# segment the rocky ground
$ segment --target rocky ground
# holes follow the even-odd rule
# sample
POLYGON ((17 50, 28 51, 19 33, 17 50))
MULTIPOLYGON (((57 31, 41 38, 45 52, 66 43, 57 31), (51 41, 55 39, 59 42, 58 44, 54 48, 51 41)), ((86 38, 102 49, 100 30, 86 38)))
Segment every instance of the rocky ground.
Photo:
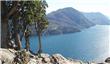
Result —
POLYGON ((1 49, 0 47, 0 61, 1 59, 0 64, 110 64, 110 58, 107 59, 109 60, 105 60, 108 62, 100 63, 86 62, 85 62, 78 60, 71 59, 67 59, 60 54, 54 54, 50 56, 49 54, 43 53, 39 55, 34 55, 29 52, 26 52, 24 49, 20 51, 16 51, 12 49, 1 49))

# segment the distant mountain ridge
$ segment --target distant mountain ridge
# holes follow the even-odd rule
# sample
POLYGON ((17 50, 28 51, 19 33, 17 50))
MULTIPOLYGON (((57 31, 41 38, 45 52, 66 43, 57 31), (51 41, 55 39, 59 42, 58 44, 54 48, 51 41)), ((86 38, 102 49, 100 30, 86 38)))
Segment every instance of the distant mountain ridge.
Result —
POLYGON ((50 24, 49 23, 49 27, 46 32, 46 33, 51 34, 58 34, 69 33, 78 32, 86 28, 88 28, 94 25, 95 25, 95 24, 91 22, 80 12, 75 9, 71 8, 72 7, 68 7, 66 8, 60 9, 51 13, 48 14, 47 17, 50 24))
MULTIPOLYGON (((55 11, 48 14, 47 13, 47 17, 49 22, 49 26, 45 32, 44 31, 44 35, 52 35, 63 34, 70 33, 79 32, 83 30, 84 29, 86 29, 93 26, 98 24, 99 25, 110 25, 110 21, 107 17, 100 13, 87 13, 81 12, 71 7, 67 7, 67 8, 60 9, 55 11)), ((37 32, 33 29, 34 32, 33 33, 37 32)))
POLYGON ((106 16, 101 13, 97 12, 92 12, 94 13, 83 13, 85 17, 91 21, 92 22, 99 25, 110 25, 110 21, 106 16))

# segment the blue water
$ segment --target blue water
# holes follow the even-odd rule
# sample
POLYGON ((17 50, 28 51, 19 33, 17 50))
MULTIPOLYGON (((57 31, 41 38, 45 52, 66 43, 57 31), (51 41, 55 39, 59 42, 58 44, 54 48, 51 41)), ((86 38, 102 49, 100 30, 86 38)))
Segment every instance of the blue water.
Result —
MULTIPOLYGON (((109 47, 110 43, 109 39, 110 37, 109 38, 110 33, 109 35, 110 30, 110 26, 104 25, 99 25, 92 27, 88 29, 86 29, 83 31, 75 33, 62 35, 51 36, 47 36, 42 38, 43 51, 46 53, 52 54, 59 53, 66 57, 70 57, 76 59, 87 61, 92 61, 97 59, 100 60, 104 59, 101 57, 105 57, 109 56, 109 51, 110 51, 109 47), (101 59, 98 59, 99 58, 101 59)), ((37 50, 38 52, 38 42, 37 37, 33 36, 32 38, 31 36, 30 42, 32 51, 36 52, 37 50)))

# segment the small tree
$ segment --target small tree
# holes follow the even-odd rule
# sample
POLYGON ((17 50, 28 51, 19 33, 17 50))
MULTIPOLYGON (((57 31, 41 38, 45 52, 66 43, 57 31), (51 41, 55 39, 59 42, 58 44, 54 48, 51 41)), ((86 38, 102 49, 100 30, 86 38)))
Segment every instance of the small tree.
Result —
POLYGON ((34 16, 35 20, 34 18, 35 23, 34 21, 35 25, 35 27, 38 38, 39 46, 38 54, 42 53, 42 48, 41 39, 42 33, 44 30, 45 29, 48 27, 48 22, 46 16, 46 7, 48 7, 48 6, 45 0, 36 0, 35 4, 36 2, 35 6, 37 7, 34 9, 34 13, 36 13, 34 16))

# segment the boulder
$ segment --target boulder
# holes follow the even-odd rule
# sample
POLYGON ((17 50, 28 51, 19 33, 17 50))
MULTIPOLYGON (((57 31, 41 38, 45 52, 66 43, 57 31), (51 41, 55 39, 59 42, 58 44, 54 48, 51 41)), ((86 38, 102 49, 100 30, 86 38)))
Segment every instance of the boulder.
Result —
POLYGON ((53 58, 55 63, 62 64, 82 64, 80 62, 76 62, 70 61, 64 57, 60 54, 56 54, 52 55, 52 57, 53 58))
MULTIPOLYGON (((0 57, 1 63, 4 62, 6 64, 12 64, 13 61, 15 56, 13 52, 11 52, 12 50, 11 51, 8 49, 1 49, 0 47, 0 57)), ((14 49, 13 51, 15 51, 14 49)))
POLYGON ((110 63, 110 57, 108 57, 105 61, 106 63, 110 63))

